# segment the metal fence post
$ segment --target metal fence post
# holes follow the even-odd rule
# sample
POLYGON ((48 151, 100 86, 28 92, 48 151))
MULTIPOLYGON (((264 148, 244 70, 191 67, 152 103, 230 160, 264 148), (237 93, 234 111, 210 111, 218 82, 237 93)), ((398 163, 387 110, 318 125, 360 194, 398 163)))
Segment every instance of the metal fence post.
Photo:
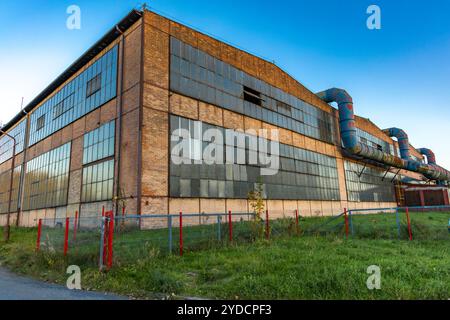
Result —
POLYGON ((229 230, 229 241, 232 242, 233 238, 233 232, 232 217, 232 213, 230 209, 228 214, 229 230))
POLYGON ((221 215, 218 215, 217 218, 217 224, 218 240, 220 243, 221 239, 221 215))
POLYGON ((40 249, 41 234, 42 228, 42 219, 39 219, 38 226, 37 238, 36 247, 36 251, 38 251, 39 253, 40 249))
POLYGON ((182 213, 180 210, 179 219, 179 227, 180 235, 179 233, 180 239, 179 238, 180 249, 180 256, 183 256, 183 220, 182 213))
POLYGON ((401 227, 399 213, 399 208, 396 208, 396 221, 397 225, 398 239, 402 238, 401 237, 401 227))
POLYGON ((112 268, 113 264, 113 244, 114 224, 114 218, 113 213, 111 210, 110 215, 108 237, 108 270, 112 268))
POLYGON ((351 235, 354 236, 353 220, 352 210, 349 210, 348 212, 349 216, 349 220, 351 235))
POLYGON ((169 236, 168 242, 169 240, 168 245, 169 253, 172 253, 173 246, 173 242, 172 225, 172 216, 169 215, 168 218, 168 233, 169 231, 168 238, 169 236))
POLYGON ((74 233, 73 238, 74 242, 76 239, 78 224, 78 211, 76 211, 75 214, 74 228, 74 232, 73 230, 74 233))
POLYGON ((69 231, 70 218, 66 218, 65 232, 64 243, 64 256, 67 256, 68 249, 68 245, 69 231))
POLYGON ((345 230, 345 234, 348 239, 349 233, 349 222, 347 213, 347 209, 345 207, 344 210, 344 214, 345 230))
POLYGON ((103 269, 104 263, 104 257, 105 239, 105 233, 106 225, 105 227, 106 221, 106 220, 104 216, 102 217, 101 228, 100 246, 99 255, 99 269, 100 271, 103 269))

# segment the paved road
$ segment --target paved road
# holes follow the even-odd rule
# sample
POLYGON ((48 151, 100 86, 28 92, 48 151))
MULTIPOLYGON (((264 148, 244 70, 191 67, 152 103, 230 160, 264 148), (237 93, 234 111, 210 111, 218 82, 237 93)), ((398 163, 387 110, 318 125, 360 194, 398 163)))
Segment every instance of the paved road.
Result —
POLYGON ((78 291, 72 291, 63 286, 42 282, 24 277, 16 275, 0 267, 0 300, 125 300, 128 298, 96 292, 78 291))

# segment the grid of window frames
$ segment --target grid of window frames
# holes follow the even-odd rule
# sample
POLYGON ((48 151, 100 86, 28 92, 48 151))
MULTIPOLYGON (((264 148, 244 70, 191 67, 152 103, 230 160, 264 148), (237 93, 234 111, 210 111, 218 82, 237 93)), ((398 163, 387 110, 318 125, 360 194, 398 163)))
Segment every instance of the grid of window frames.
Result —
POLYGON ((117 68, 117 59, 118 50, 116 45, 78 76, 71 81, 60 90, 35 111, 30 115, 30 146, 36 143, 76 120, 107 102, 116 96, 117 68))
POLYGON ((83 169, 82 191, 81 202, 91 202, 109 200, 113 198, 114 171, 115 129, 115 122, 112 121, 84 135, 83 165, 85 166, 83 169))
POLYGON ((411 157, 412 159, 421 163, 425 163, 424 159, 419 158, 413 155, 411 155, 411 157))
MULTIPOLYGON (((247 139, 245 150, 240 150, 246 153, 246 164, 193 164, 175 164, 173 155, 171 159, 170 174, 170 193, 172 197, 231 198, 246 199, 250 191, 254 190, 255 186, 259 181, 263 181, 265 197, 269 199, 334 200, 340 200, 336 159, 328 156, 287 145, 280 143, 280 171, 274 176, 260 176, 260 166, 248 163, 250 153, 257 152, 249 144, 247 139)), ((203 140, 203 133, 209 129, 218 129, 225 133, 223 128, 203 123, 200 131, 193 121, 182 117, 171 116, 171 132, 175 133, 175 129, 185 129, 191 131, 189 145, 193 146, 191 150, 193 152, 206 148, 209 142, 203 140), (194 146, 203 146, 200 149, 194 146)), ((225 160, 228 152, 233 148, 235 157, 239 151, 235 146, 228 146, 225 140, 222 146, 225 160)), ((191 154, 189 158, 198 159, 203 159, 203 151, 201 155, 191 154)), ((178 142, 171 142, 171 150, 172 150, 178 142)), ((182 157, 181 153, 177 156, 182 157)))
MULTIPOLYGON (((25 137, 26 125, 26 119, 24 119, 16 126, 11 130, 7 133, 16 139, 16 154, 22 152, 24 148, 25 137)), ((9 136, 3 135, 0 139, 0 164, 12 158, 13 148, 13 140, 9 136)))
MULTIPOLYGON (((0 174, 0 214, 8 213, 9 204, 8 206, 9 196, 10 181, 11 175, 11 170, 6 171, 0 174)), ((11 212, 16 212, 18 208, 19 186, 21 171, 23 166, 19 166, 15 168, 13 176, 13 184, 11 200, 11 212)))
POLYGON ((366 202, 395 202, 395 189, 392 180, 395 175, 389 172, 384 178, 385 172, 368 166, 364 167, 364 165, 352 162, 346 161, 344 162, 348 199, 349 201, 366 202))
POLYGON ((23 210, 30 210, 63 206, 67 204, 70 164, 71 144, 70 142, 29 161, 26 168, 25 176, 24 197, 23 210))
POLYGON ((247 74, 240 70, 172 37, 171 42, 171 57, 170 76, 171 90, 254 118, 318 139, 334 144, 334 126, 332 116, 326 112, 317 108, 258 79, 247 74))
POLYGON ((389 143, 374 136, 358 128, 356 128, 356 133, 360 140, 360 142, 370 147, 372 147, 379 150, 392 155, 396 155, 394 149, 394 145, 389 143))

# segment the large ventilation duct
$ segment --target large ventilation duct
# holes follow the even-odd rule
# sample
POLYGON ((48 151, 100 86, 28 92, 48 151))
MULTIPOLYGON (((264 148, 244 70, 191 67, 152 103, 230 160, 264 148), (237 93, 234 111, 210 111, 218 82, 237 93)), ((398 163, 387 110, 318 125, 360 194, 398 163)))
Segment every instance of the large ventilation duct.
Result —
POLYGON ((402 130, 393 128, 391 133, 395 134, 399 140, 399 144, 403 147, 402 158, 397 157, 361 143, 357 138, 355 120, 353 105, 353 101, 351 97, 344 89, 333 88, 317 93, 317 96, 327 103, 336 102, 338 105, 340 129, 342 141, 346 150, 355 155, 382 163, 386 165, 398 168, 421 173, 431 180, 444 181, 450 181, 450 172, 436 165, 428 164, 423 164, 417 161, 410 159, 409 150, 406 153, 406 145, 409 147, 408 135, 402 130))
POLYGON ((418 151, 418 152, 427 157, 427 163, 431 165, 436 165, 436 160, 434 152, 432 150, 425 148, 421 148, 416 150, 418 151))
POLYGON ((397 128, 391 128, 383 130, 389 137, 396 137, 398 141, 399 145, 400 153, 401 158, 405 160, 410 160, 409 142, 409 138, 407 134, 406 134, 404 130, 397 128))
POLYGON ((400 156, 403 160, 407 161, 407 169, 411 171, 419 171, 421 163, 417 161, 412 160, 409 149, 409 138, 405 131, 401 129, 397 128, 389 128, 382 131, 390 137, 396 137, 399 144, 400 156))

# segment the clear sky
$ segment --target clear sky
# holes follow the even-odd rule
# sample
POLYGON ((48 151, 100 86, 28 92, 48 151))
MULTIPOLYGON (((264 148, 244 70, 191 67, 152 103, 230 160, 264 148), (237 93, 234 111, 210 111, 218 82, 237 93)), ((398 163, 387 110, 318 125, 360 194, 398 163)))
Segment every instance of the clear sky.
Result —
MULTIPOLYGON (((217 37, 241 48, 275 62, 315 93, 333 86, 345 88, 354 98, 356 114, 369 118, 382 128, 395 126, 403 129, 409 134, 411 143, 416 147, 429 147, 436 153, 438 163, 450 170, 450 146, 448 135, 450 128, 450 22, 450 0, 417 1, 407 0, 294 0, 247 0, 243 1, 233 0, 155 0, 147 2, 151 9, 217 37), (367 7, 376 3, 381 9, 381 30, 370 30, 366 27, 367 7)), ((27 1, 1 0, 0 5, 0 40, 0 120, 6 123, 19 111, 22 97, 26 105, 67 67, 134 7, 139 7, 144 1, 124 0, 45 0, 31 0, 27 1), (81 30, 66 29, 67 7, 74 4, 81 8, 81 30)))

